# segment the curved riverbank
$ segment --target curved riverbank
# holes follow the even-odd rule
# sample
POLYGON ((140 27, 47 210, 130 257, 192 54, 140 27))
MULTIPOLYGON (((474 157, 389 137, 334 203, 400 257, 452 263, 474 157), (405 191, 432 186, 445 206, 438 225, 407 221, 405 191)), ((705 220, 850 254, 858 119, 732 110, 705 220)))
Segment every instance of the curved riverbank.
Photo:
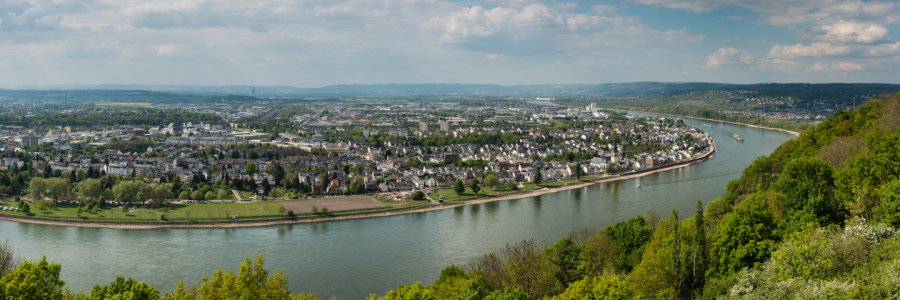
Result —
POLYGON ((193 228, 225 228, 254 227, 306 223, 346 220, 368 218, 383 217, 426 212, 479 204, 532 197, 590 186, 595 184, 637 178, 651 174, 680 168, 704 161, 712 157, 717 151, 714 140, 707 151, 692 159, 652 168, 629 172, 598 180, 563 186, 558 188, 545 188, 525 193, 508 194, 492 198, 486 198, 447 205, 436 205, 423 208, 412 209, 404 208, 373 213, 361 213, 341 216, 308 218, 283 219, 246 220, 239 222, 209 220, 186 223, 171 223, 167 222, 151 223, 105 222, 88 222, 77 220, 52 220, 23 216, 0 214, 0 219, 18 222, 47 225, 98 228, 129 229, 193 228))
POLYGON ((800 133, 798 132, 780 128, 768 127, 750 124, 738 122, 729 121, 698 117, 678 115, 662 113, 652 112, 639 111, 635 110, 631 111, 611 109, 612 110, 624 112, 634 112, 641 113, 667 116, 681 118, 688 118, 698 120, 727 123, 735 125, 740 125, 749 127, 754 128, 758 128, 784 132, 792 135, 798 137, 800 133))

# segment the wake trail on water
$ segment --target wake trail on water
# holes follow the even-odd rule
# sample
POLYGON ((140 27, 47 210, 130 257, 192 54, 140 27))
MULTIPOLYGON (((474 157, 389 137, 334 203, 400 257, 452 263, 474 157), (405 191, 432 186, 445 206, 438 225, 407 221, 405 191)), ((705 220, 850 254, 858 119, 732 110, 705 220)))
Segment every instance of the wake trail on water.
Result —
POLYGON ((736 174, 740 174, 742 172, 732 172, 730 173, 722 174, 720 175, 708 176, 683 180, 673 181, 660 183, 650 184, 643 184, 640 186, 644 187, 657 186, 661 186, 673 184, 680 183, 695 181, 721 177, 728 176, 736 174))

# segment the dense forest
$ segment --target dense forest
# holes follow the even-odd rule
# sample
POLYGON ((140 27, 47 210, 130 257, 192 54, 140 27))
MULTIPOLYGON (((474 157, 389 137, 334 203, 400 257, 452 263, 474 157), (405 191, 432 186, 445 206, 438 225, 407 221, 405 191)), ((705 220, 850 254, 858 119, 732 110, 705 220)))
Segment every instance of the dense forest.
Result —
MULTIPOLYGON (((726 195, 705 205, 698 201, 696 215, 682 219, 686 212, 672 211, 665 217, 652 211, 603 228, 578 230, 547 247, 526 241, 499 249, 460 266, 447 266, 433 284, 402 285, 382 296, 372 295, 369 299, 679 299, 748 298, 752 299, 893 298, 900 296, 900 237, 896 228, 900 223, 900 103, 900 94, 870 100, 856 110, 840 111, 814 129, 807 130, 766 157, 760 157, 744 170, 740 178, 728 184, 726 195)), ((270 276, 262 266, 263 258, 247 259, 238 270, 217 271, 191 287, 179 282, 177 290, 162 295, 144 282, 121 278, 105 286, 98 285, 87 295, 68 292, 59 278, 60 265, 43 260, 18 262, 11 253, 0 257, 0 299, 226 299, 247 297, 257 299, 318 299, 312 295, 294 295, 286 287, 287 277, 279 272, 270 276)))

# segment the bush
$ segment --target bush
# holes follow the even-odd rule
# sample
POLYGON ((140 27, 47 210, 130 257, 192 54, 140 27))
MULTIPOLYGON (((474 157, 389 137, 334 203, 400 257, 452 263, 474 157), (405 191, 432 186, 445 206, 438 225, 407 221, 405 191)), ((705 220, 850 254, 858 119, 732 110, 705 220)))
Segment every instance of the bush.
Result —
POLYGON ((777 272, 777 278, 783 280, 798 277, 805 279, 822 279, 831 275, 834 264, 834 252, 831 247, 831 240, 827 231, 822 228, 818 228, 814 223, 807 223, 802 230, 788 235, 784 242, 773 252, 770 262, 777 272))
POLYGON ((412 200, 425 200, 425 193, 421 191, 414 191, 411 196, 412 200))

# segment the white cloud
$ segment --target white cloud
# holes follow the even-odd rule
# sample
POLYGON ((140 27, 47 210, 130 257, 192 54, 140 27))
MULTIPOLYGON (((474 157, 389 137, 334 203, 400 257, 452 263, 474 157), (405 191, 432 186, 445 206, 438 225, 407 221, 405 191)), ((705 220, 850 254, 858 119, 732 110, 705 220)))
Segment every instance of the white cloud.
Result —
POLYGON ((714 53, 708 56, 706 60, 706 67, 713 68, 729 65, 748 65, 754 62, 755 56, 746 51, 733 48, 720 48, 714 53))
POLYGON ((833 0, 757 0, 753 1, 731 0, 631 0, 634 2, 650 5, 661 6, 672 9, 679 9, 699 13, 711 11, 730 5, 746 7, 759 12, 763 12, 782 11, 788 9, 808 9, 817 7, 821 7, 821 5, 836 2, 833 0))
POLYGON ((851 21, 881 23, 896 22, 900 21, 900 4, 894 1, 879 1, 865 2, 857 0, 756 0, 752 1, 736 0, 631 0, 637 3, 689 11, 696 13, 702 13, 711 11, 731 5, 747 8, 759 13, 765 23, 778 26, 793 25, 805 23, 815 23, 819 24, 834 23, 842 20, 851 21))
POLYGON ((480 6, 464 7, 449 13, 433 17, 421 26, 426 31, 438 34, 440 41, 455 44, 468 50, 481 50, 492 53, 506 49, 505 55, 559 54, 601 47, 615 47, 640 45, 661 41, 667 45, 691 43, 702 41, 706 37, 684 30, 655 30, 641 23, 637 18, 612 14, 616 7, 600 5, 595 6, 587 13, 576 13, 562 10, 542 4, 531 4, 517 7, 497 7, 486 9, 480 6))
POLYGON ((871 45, 859 44, 844 45, 828 43, 815 43, 808 45, 798 44, 787 46, 774 45, 769 52, 768 57, 773 58, 823 57, 830 56, 880 57, 888 57, 900 55, 900 42, 896 42, 892 44, 871 45))
POLYGON ((840 21, 842 22, 809 28, 801 32, 801 35, 813 40, 825 42, 858 43, 876 43, 886 41, 888 30, 884 27, 879 25, 840 21))
POLYGON ((839 62, 819 62, 814 64, 809 70, 812 71, 828 72, 841 71, 858 71, 863 70, 863 66, 855 63, 845 62, 837 61, 839 62))
POLYGON ((788 46, 773 45, 768 56, 771 58, 785 58, 808 57, 816 57, 842 55, 847 55, 853 50, 847 46, 841 46, 828 43, 814 43, 808 46, 799 44, 788 46))

